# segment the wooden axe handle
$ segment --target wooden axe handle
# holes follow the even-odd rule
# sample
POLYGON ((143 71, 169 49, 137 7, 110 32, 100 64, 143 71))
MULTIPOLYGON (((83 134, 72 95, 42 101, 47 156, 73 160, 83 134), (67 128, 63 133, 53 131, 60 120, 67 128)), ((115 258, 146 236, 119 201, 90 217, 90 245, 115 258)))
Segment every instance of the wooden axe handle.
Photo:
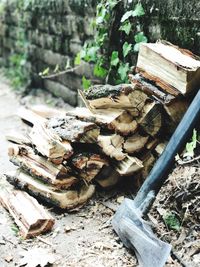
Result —
MULTIPOLYGON (((147 196, 150 191, 154 191, 155 195, 158 193, 165 180, 166 180, 173 164, 175 156, 180 150, 186 142, 193 129, 197 123, 198 119, 200 122, 200 91, 199 89, 196 95, 185 114, 175 131, 167 145, 164 151, 157 161, 150 173, 144 182, 142 186, 138 192, 134 200, 135 205, 139 208, 144 202, 147 196)), ((151 203, 146 211, 150 208, 151 203)))

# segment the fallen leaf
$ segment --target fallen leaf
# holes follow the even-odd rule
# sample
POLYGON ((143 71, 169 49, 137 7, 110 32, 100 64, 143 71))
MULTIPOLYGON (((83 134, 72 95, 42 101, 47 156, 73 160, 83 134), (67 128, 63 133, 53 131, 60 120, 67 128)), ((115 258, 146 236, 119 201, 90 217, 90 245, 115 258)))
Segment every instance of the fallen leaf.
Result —
POLYGON ((46 249, 40 248, 33 248, 26 251, 20 253, 23 258, 20 260, 19 267, 21 266, 32 267, 44 267, 48 265, 49 264, 53 264, 55 261, 56 260, 53 254, 46 249))
POLYGON ((9 256, 4 257, 4 260, 9 263, 10 262, 13 260, 13 256, 11 255, 7 255, 9 256))

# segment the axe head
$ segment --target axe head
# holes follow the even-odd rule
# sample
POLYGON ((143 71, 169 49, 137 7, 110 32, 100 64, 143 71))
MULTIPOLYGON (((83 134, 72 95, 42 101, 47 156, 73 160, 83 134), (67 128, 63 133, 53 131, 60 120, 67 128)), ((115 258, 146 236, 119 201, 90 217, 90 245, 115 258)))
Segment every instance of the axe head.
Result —
POLYGON ((171 249, 171 245, 167 244, 156 237, 153 233, 148 223, 142 219, 142 213, 140 209, 136 208, 134 204, 134 200, 125 199, 118 209, 116 213, 113 218, 112 223, 114 229, 123 243, 127 248, 135 250, 136 255, 139 263, 139 266, 144 267, 163 267, 170 254, 171 249))

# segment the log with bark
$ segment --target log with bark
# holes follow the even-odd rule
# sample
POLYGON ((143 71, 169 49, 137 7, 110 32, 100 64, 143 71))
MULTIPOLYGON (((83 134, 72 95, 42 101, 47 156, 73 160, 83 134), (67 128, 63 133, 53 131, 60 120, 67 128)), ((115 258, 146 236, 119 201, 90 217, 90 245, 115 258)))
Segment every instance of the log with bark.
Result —
POLYGON ((98 136, 100 132, 100 128, 94 123, 90 122, 81 121, 77 119, 73 116, 64 116, 66 117, 58 118, 53 118, 49 119, 46 123, 46 127, 50 130, 57 134, 63 140, 69 141, 70 142, 91 143, 95 143, 97 140, 98 136))
POLYGON ((73 166, 76 172, 77 172, 79 177, 83 179, 87 182, 91 182, 98 174, 102 169, 104 166, 108 166, 109 164, 108 160, 103 156, 99 154, 88 152, 82 152, 80 153, 74 154, 71 159, 72 167, 73 169, 73 166))
POLYGON ((123 145, 123 148, 126 153, 131 154, 138 152, 144 148, 149 138, 149 136, 143 136, 138 133, 135 134, 131 136, 127 137, 123 145))
POLYGON ((30 147, 23 145, 13 145, 9 147, 8 153, 11 162, 30 173, 30 175, 50 184, 54 185, 56 188, 61 189, 65 189, 78 182, 78 179, 72 174, 72 170, 67 166, 68 167, 64 167, 61 163, 60 165, 56 165, 49 161, 47 159, 36 154, 34 150, 30 147))
POLYGON ((171 94, 176 96, 180 94, 184 95, 192 90, 198 89, 200 85, 200 62, 199 58, 187 50, 181 49, 169 43, 165 42, 158 42, 156 43, 141 44, 139 52, 136 71, 140 73, 144 77, 152 81, 157 85, 161 87, 165 91, 171 94))
POLYGON ((89 105, 92 110, 98 109, 111 108, 124 109, 128 109, 132 110, 132 114, 135 116, 139 115, 140 111, 143 107, 148 97, 145 93, 140 90, 129 84, 123 84, 114 86, 110 85, 95 85, 89 88, 89 90, 85 93, 85 97, 89 105))
POLYGON ((59 190, 54 187, 40 181, 32 177, 23 171, 19 169, 16 171, 5 174, 8 181, 14 186, 19 189, 27 191, 31 195, 37 198, 45 201, 45 202, 60 208, 69 210, 78 207, 82 206, 84 204, 91 198, 95 191, 94 185, 89 185, 89 186, 77 184, 77 188, 66 190, 59 190))
POLYGON ((20 231, 20 235, 24 238, 28 238, 35 237, 41 234, 51 230, 55 222, 54 218, 45 210, 43 206, 38 203, 37 200, 30 196, 25 192, 18 190, 14 190, 7 185, 3 189, 1 186, 0 195, 0 201, 2 205, 7 209, 13 218, 18 227, 20 231))

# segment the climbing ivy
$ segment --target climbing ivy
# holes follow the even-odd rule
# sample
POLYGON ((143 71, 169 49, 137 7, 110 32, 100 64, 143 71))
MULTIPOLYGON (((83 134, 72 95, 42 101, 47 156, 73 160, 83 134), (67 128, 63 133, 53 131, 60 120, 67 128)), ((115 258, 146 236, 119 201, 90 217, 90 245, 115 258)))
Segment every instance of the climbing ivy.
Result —
MULTIPOLYGON (((147 38, 140 29, 141 28, 139 18, 145 14, 144 10, 140 2, 134 6, 130 6, 129 10, 124 13, 120 11, 124 9, 123 2, 125 1, 117 0, 101 0, 97 6, 96 18, 93 24, 95 34, 94 35, 94 40, 85 43, 82 50, 77 55, 74 61, 75 65, 79 65, 82 59, 83 60, 94 64, 94 76, 104 79, 108 82, 113 84, 117 84, 125 82, 128 82, 127 74, 130 69, 130 65, 132 58, 132 54, 138 52, 140 44, 147 41, 147 38), (117 29, 113 26, 117 24, 117 29), (114 39, 114 43, 112 39, 114 39)), ((88 83, 83 83, 85 89, 92 83, 86 82, 88 83)))

